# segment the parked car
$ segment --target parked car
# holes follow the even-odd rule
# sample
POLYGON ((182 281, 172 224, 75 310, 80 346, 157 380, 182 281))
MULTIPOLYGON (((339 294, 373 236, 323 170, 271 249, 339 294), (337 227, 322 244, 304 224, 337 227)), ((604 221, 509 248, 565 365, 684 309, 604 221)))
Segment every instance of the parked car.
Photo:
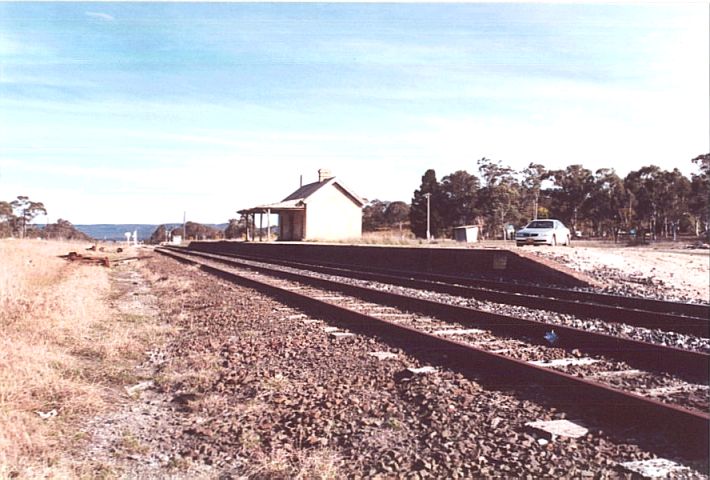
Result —
POLYGON ((535 220, 531 222, 525 227, 517 232, 515 236, 517 246, 530 245, 539 245, 544 244, 553 246, 558 244, 571 245, 571 232, 561 221, 554 219, 546 219, 542 220, 535 220))

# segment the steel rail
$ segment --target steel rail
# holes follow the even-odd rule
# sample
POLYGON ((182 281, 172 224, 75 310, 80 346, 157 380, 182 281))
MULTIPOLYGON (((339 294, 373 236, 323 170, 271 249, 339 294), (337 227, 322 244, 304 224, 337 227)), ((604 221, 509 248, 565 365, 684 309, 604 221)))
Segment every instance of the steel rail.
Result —
POLYGON ((657 329, 706 338, 710 338, 710 320, 669 313, 642 310, 603 304, 546 297, 466 286, 382 273, 377 273, 354 269, 323 266, 307 263, 237 254, 213 254, 199 251, 205 255, 215 255, 280 265, 328 274, 388 283, 410 288, 423 289, 462 297, 552 311, 588 318, 599 318, 605 321, 652 329, 657 329))
POLYGON ((489 312, 468 307, 452 305, 437 301, 418 298, 314 277, 261 266, 240 263, 238 259, 226 258, 201 252, 186 251, 181 254, 197 256, 282 278, 307 284, 419 313, 434 316, 443 320, 457 322, 474 327, 487 329, 496 334, 515 338, 538 339, 538 343, 544 343, 544 338, 552 329, 556 333, 557 339, 554 346, 570 350, 577 349, 592 354, 601 355, 625 361, 631 365, 650 370, 671 373, 681 377, 705 383, 710 375, 710 355, 703 353, 629 339, 575 328, 489 312))
POLYGON ((488 379, 496 384, 517 390, 532 383, 544 386, 546 394, 562 407, 588 408, 599 411, 602 418, 615 424, 669 435, 690 453, 705 457, 709 447, 710 415, 663 403, 597 383, 494 353, 474 346, 434 335, 320 300, 209 265, 188 255, 163 249, 155 249, 160 253, 182 262, 196 264, 203 270, 224 279, 253 289, 303 310, 307 313, 347 325, 353 331, 384 337, 389 343, 409 349, 414 345, 418 350, 436 354, 439 361, 467 374, 488 379))
MULTIPOLYGON (((418 271, 382 268, 378 267, 327 262, 317 263, 300 260, 300 264, 345 269, 351 269, 355 271, 384 274, 399 277, 416 279, 474 287, 497 291, 592 303, 600 305, 624 307, 633 310, 640 310, 651 312, 675 314, 685 317, 692 317, 707 321, 710 320, 710 305, 658 300, 638 297, 630 297, 608 294, 565 289, 554 287, 488 280, 418 271)), ((202 251, 208 253, 214 253, 269 262, 288 261, 280 258, 230 252, 215 252, 188 247, 188 251, 202 251)))

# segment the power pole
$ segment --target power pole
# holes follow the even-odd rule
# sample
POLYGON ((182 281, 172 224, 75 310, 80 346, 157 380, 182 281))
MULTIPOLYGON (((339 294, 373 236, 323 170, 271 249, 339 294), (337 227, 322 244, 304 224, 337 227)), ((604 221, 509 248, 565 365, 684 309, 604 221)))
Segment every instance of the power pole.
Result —
POLYGON ((185 241, 187 240, 186 227, 186 211, 184 211, 183 218, 183 241, 185 241))

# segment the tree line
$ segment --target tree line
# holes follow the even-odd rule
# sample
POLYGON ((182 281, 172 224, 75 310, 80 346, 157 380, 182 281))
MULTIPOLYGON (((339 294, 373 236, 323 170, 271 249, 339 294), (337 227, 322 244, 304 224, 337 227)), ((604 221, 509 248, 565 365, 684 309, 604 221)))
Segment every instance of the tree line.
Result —
POLYGON ((32 238, 55 239, 88 241, 92 240, 89 236, 78 230, 68 220, 58 219, 56 223, 41 226, 31 223, 38 215, 47 215, 47 210, 42 202, 34 201, 26 196, 19 196, 13 201, 0 201, 0 238, 14 237, 19 238, 32 238))
POLYGON ((616 239, 619 234, 635 230, 643 239, 645 234, 653 238, 675 238, 680 233, 708 236, 710 221, 709 193, 710 189, 710 154, 703 154, 691 160, 699 169, 688 178, 676 168, 670 171, 652 165, 630 172, 622 179, 613 168, 601 168, 594 172, 578 164, 569 165, 564 169, 550 170, 539 164, 531 163, 523 170, 517 171, 499 161, 483 158, 477 161, 478 176, 462 170, 445 175, 439 182, 434 169, 427 170, 422 177, 421 184, 414 192, 409 211, 410 229, 418 237, 425 238, 427 225, 427 199, 430 207, 429 218, 431 236, 451 236, 451 230, 456 226, 477 225, 483 238, 507 238, 510 224, 518 228, 534 218, 558 218, 576 232, 582 232, 586 235, 616 239))
POLYGON ((186 236, 184 234, 182 225, 171 227, 165 224, 158 226, 153 232, 148 240, 149 244, 159 244, 163 242, 167 242, 172 240, 173 236, 178 236, 183 239, 188 240, 218 240, 224 238, 224 231, 211 226, 202 224, 195 222, 189 221, 185 223, 186 236))
POLYGON ((15 200, 9 201, 0 201, 0 237, 15 237, 24 238, 28 232, 28 227, 32 230, 31 221, 39 215, 46 215, 47 211, 43 203, 30 200, 28 196, 18 196, 15 200))

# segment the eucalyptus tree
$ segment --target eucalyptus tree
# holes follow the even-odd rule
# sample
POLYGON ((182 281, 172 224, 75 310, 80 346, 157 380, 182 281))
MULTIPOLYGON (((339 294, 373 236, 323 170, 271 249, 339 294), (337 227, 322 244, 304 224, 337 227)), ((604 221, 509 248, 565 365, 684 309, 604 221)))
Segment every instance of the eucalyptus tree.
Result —
POLYGON ((9 237, 12 233, 12 226, 11 221, 14 217, 12 207, 10 203, 6 201, 0 201, 0 237, 9 237))
POLYGON ((526 211, 530 211, 529 219, 537 219, 539 211, 539 204, 542 181, 546 178, 547 170, 542 164, 536 164, 531 162, 522 172, 523 176, 522 181, 522 209, 526 211))
POLYGON ((650 165, 641 168, 638 170, 629 172, 624 180, 625 188, 633 195, 633 199, 632 203, 635 210, 635 215, 640 227, 649 229, 653 238, 657 238, 657 231, 658 221, 661 210, 661 204, 664 187, 664 173, 658 166, 650 165))
POLYGON ((401 228, 402 224, 406 222, 409 218, 410 212, 410 206, 406 202, 400 201, 393 201, 389 203, 384 212, 384 220, 387 225, 391 227, 399 226, 401 228))
POLYGON ((17 199, 10 202, 16 222, 14 230, 19 234, 21 238, 24 238, 27 229, 27 225, 36 217, 41 214, 47 215, 47 211, 42 202, 31 201, 28 196, 18 196, 17 199))
POLYGON ((446 226, 449 227, 468 225, 472 223, 477 215, 476 205, 480 186, 480 182, 478 178, 464 170, 459 170, 442 178, 441 186, 442 192, 445 199, 446 210, 445 215, 446 226))
POLYGON ((663 234, 666 239, 671 236, 676 240, 681 221, 688 218, 689 212, 689 207, 688 203, 692 188, 690 180, 686 177, 676 168, 671 171, 662 171, 662 181, 659 194, 660 210, 663 226, 663 234))
POLYGON ((510 167, 503 165, 501 161, 494 161, 484 157, 477 161, 479 171, 484 184, 480 190, 479 195, 478 207, 489 226, 489 233, 497 230, 502 232, 503 238, 507 239, 506 222, 516 223, 520 221, 519 202, 521 194, 521 188, 516 178, 516 171, 510 167))
POLYGON ((691 190, 688 202, 689 212, 693 217, 695 234, 699 236, 702 224, 707 239, 710 241, 710 153, 696 156, 692 161, 699 167, 699 173, 693 173, 691 177, 691 190))
POLYGON ((616 174, 615 169, 603 168, 597 170, 594 175, 594 187, 590 196, 586 211, 590 218, 595 234, 599 236, 612 235, 616 241, 618 232, 622 225, 628 227, 630 219, 627 207, 628 197, 623 180, 616 174))
POLYGON ((554 187, 548 191, 552 201, 550 208, 553 216, 559 218, 571 226, 573 231, 578 231, 580 224, 580 219, 587 218, 587 210, 590 205, 589 201, 595 186, 592 171, 578 164, 568 165, 564 170, 552 170, 547 173, 545 177, 554 180, 554 187))
POLYGON ((363 231, 374 231, 386 227, 385 212, 391 202, 374 199, 367 204, 363 209, 362 214, 362 227, 363 231))

